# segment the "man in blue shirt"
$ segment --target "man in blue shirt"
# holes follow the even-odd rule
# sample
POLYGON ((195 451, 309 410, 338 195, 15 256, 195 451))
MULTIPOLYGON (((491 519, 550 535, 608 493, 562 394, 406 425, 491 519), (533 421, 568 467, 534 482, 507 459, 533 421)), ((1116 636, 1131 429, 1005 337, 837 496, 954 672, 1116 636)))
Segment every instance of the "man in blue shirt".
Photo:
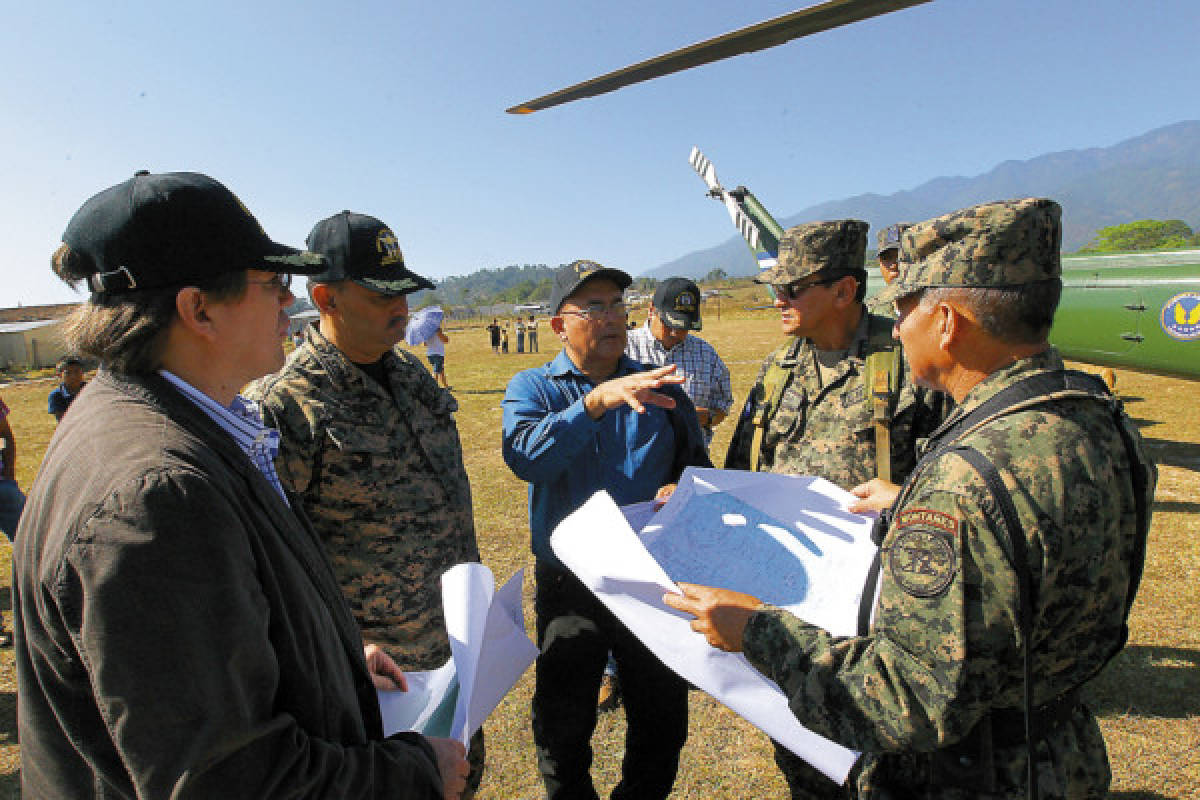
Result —
POLYGON ((59 361, 57 368, 60 378, 60 385, 49 394, 48 401, 48 412, 56 417, 56 422, 60 422, 63 416, 79 393, 86 384, 84 380, 84 365, 82 360, 76 356, 67 356, 59 361))
POLYGON ((684 381, 673 364, 651 370, 625 356, 627 311, 622 298, 631 276, 590 261, 577 261, 557 271, 551 297, 551 331, 564 343, 564 350, 550 363, 518 373, 509 383, 503 406, 504 458, 516 475, 529 482, 530 524, 536 567, 535 607, 539 648, 533 704, 533 732, 549 800, 597 799, 589 771, 591 760, 590 740, 596 721, 596 695, 610 649, 622 675, 628 727, 621 781, 612 793, 613 800, 665 798, 671 791, 687 729, 686 684, 655 657, 556 558, 548 541, 556 525, 598 490, 606 490, 619 505, 649 500, 676 481, 686 465, 711 466, 693 404, 678 386, 684 381))

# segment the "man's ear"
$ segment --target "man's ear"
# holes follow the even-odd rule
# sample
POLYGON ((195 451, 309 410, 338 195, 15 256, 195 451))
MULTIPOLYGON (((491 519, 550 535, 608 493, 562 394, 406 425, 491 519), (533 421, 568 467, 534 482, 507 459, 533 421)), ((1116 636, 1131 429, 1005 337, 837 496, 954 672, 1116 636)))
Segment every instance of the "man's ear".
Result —
POLYGON ((335 294, 331 287, 327 284, 319 283, 312 284, 309 294, 318 311, 327 313, 336 307, 335 294))
POLYGON ((551 329, 559 338, 565 341, 565 323, 564 318, 560 315, 556 315, 551 317, 549 321, 551 329))
POLYGON ((854 303, 858 287, 858 280, 852 276, 848 275, 840 279, 834 284, 835 294, 835 303, 840 306, 845 307, 854 303))
POLYGON ((210 340, 214 336, 213 321, 210 315, 211 303, 205 292, 196 287, 184 287, 178 291, 175 300, 176 311, 181 325, 189 332, 210 340))
POLYGON ((939 328, 939 348, 948 353, 951 348, 961 344, 967 336, 969 327, 973 324, 973 320, 952 304, 941 302, 937 308, 937 324, 939 328))

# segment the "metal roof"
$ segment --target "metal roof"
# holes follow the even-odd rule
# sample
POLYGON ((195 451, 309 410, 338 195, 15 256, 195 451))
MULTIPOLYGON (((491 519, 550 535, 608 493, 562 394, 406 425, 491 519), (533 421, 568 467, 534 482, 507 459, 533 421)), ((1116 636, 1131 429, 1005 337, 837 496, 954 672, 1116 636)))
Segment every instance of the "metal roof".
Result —
POLYGON ((11 333, 22 332, 39 328, 55 324, 61 321, 57 319, 51 319, 49 320, 39 320, 20 322, 0 323, 0 333, 11 333))

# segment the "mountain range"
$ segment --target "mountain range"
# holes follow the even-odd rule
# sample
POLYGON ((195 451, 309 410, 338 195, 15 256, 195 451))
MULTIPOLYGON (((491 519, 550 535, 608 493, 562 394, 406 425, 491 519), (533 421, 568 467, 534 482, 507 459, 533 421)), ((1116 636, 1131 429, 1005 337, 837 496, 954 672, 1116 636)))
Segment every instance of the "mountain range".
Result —
MULTIPOLYGON (((853 217, 869 221, 872 231, 869 247, 874 248, 874 231, 898 221, 919 221, 981 202, 1028 196, 1049 196, 1063 205, 1063 251, 1073 252, 1089 242, 1099 228, 1141 219, 1181 219, 1194 228, 1200 226, 1200 121, 1184 121, 1157 129, 1108 147, 1057 152, 1022 161, 1005 161, 986 173, 972 177, 937 177, 913 189, 884 196, 871 193, 818 204, 776 219, 784 228, 807 221, 853 217)), ((717 267, 731 276, 753 274, 757 267, 743 240, 735 235, 717 246, 693 252, 642 273, 658 279, 678 275, 701 278, 717 267)))

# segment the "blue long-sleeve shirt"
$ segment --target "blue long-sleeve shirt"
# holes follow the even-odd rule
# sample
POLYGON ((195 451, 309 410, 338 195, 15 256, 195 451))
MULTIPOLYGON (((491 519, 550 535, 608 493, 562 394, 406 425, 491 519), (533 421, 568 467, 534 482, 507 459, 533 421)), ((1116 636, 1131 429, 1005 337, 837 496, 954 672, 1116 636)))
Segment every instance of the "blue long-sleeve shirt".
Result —
MULTIPOLYGON (((627 406, 609 411, 595 421, 588 416, 582 399, 596 385, 575 366, 564 349, 552 362, 517 373, 510 381, 503 404, 503 453, 505 461, 517 476, 529 482, 529 516, 533 554, 539 559, 560 566, 550 547, 549 538, 555 526, 599 489, 605 489, 619 505, 652 499, 660 486, 677 480, 685 465, 711 466, 693 405, 679 388, 670 385, 660 390, 677 400, 673 411, 648 405, 642 415, 627 406)), ((623 355, 612 378, 619 378, 645 368, 623 355)))

